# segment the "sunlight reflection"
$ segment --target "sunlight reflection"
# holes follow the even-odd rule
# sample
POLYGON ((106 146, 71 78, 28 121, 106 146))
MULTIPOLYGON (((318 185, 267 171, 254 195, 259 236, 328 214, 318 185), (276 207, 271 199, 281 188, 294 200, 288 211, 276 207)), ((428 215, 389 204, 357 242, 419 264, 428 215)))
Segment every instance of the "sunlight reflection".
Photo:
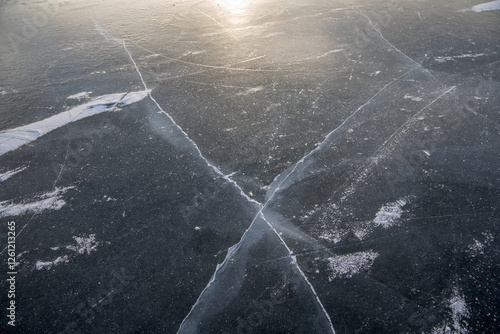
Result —
POLYGON ((241 9, 245 7, 245 0, 223 0, 222 3, 227 6, 234 9, 241 9))

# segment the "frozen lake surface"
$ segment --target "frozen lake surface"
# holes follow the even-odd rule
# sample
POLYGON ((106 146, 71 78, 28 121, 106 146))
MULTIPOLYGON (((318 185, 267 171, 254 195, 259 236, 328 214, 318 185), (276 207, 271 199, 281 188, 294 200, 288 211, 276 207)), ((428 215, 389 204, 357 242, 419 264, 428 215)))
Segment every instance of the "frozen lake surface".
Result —
POLYGON ((8 0, 0 2, 0 228, 2 333, 499 333, 500 327, 499 277, 500 163, 500 2, 458 1, 274 1, 52 0, 28 1, 8 0), (8 294, 13 285, 7 278, 15 277, 15 297, 8 294), (15 302, 15 317, 6 309, 15 302))

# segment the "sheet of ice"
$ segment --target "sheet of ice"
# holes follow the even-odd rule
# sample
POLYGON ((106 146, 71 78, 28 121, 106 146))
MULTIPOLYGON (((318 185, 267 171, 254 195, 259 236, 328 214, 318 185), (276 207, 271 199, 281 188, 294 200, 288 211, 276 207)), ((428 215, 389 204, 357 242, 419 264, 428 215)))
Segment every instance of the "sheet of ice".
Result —
POLYGON ((148 95, 148 91, 135 91, 137 92, 121 93, 104 95, 96 98, 84 104, 72 108, 66 111, 43 120, 30 124, 16 128, 0 132, 0 155, 7 153, 35 140, 44 135, 56 129, 75 121, 105 112, 118 110, 120 107, 132 104, 144 99, 148 95))
POLYGON ((335 256, 327 259, 329 262, 329 267, 331 271, 329 275, 329 282, 336 278, 350 278, 354 275, 362 271, 365 271, 369 269, 379 254, 371 251, 367 252, 359 252, 351 254, 335 256))
POLYGON ((75 188, 73 187, 67 187, 65 188, 57 188, 52 192, 37 196, 38 200, 33 202, 25 203, 20 203, 16 204, 11 201, 6 201, 0 202, 0 217, 7 217, 18 216, 26 213, 30 213, 37 214, 42 212, 46 210, 58 210, 62 208, 66 203, 60 196, 68 190, 75 188))
POLYGON ((4 173, 0 174, 0 182, 3 182, 7 180, 13 176, 27 169, 27 167, 22 167, 9 171, 8 171, 4 173))
MULTIPOLYGON (((294 247, 294 243, 289 241, 294 234, 292 230, 288 230, 287 233, 282 233, 282 228, 280 231, 278 224, 276 220, 270 219, 269 215, 266 211, 265 217, 262 209, 262 205, 260 205, 261 209, 259 212, 262 216, 257 215, 261 221, 262 235, 269 239, 263 238, 258 240, 255 236, 257 234, 255 226, 252 227, 244 237, 245 238, 238 247, 234 246, 229 249, 228 252, 227 261, 225 260, 221 265, 217 267, 216 271, 212 279, 207 287, 204 291, 204 293, 207 292, 208 297, 201 298, 202 302, 205 300, 206 301, 205 305, 207 309, 207 314, 203 316, 195 316, 192 318, 193 324, 198 325, 203 320, 208 321, 212 319, 211 312, 215 309, 214 305, 221 304, 229 303, 229 299, 233 298, 235 301, 235 305, 238 304, 247 305, 251 307, 253 301, 255 301, 255 297, 260 295, 256 294, 257 291, 255 287, 256 285, 261 284, 265 288, 264 292, 273 287, 264 280, 268 276, 274 277, 265 270, 257 271, 255 268, 267 266, 268 268, 279 267, 274 265, 280 261, 280 268, 286 268, 289 272, 294 274, 287 277, 292 277, 297 280, 298 283, 301 283, 304 288, 299 290, 298 296, 299 301, 296 305, 304 305, 303 302, 306 298, 311 301, 310 305, 314 305, 317 307, 321 306, 322 310, 318 310, 318 314, 325 313, 326 317, 322 316, 324 320, 328 316, 327 309, 329 313, 332 309, 332 304, 331 299, 328 304, 325 310, 322 305, 318 296, 315 291, 315 288, 321 289, 321 283, 319 275, 315 277, 310 283, 304 273, 305 272, 309 275, 314 271, 305 270, 310 268, 308 268, 307 258, 302 253, 300 256, 305 259, 300 262, 300 266, 304 263, 304 272, 301 269, 296 259, 294 254, 301 254, 298 252, 293 253, 293 250, 301 249, 298 247, 294 247), (254 261, 256 256, 256 255, 260 255, 266 251, 264 247, 257 247, 253 248, 260 252, 253 252, 249 251, 245 252, 245 248, 249 249, 253 244, 258 245, 256 242, 262 240, 259 246, 270 246, 270 250, 273 251, 273 247, 277 249, 279 246, 282 252, 276 252, 276 254, 269 253, 267 256, 263 256, 258 261, 254 261), (246 291, 235 288, 241 286, 243 290, 243 288, 248 287, 249 294, 243 293, 239 293, 246 291), (248 295, 248 299, 254 299, 248 303, 245 303, 245 299, 248 295), (248 275, 253 269, 256 274, 254 275, 248 275), (234 294, 234 298, 231 294, 231 289, 234 294), (234 270, 230 273, 232 274, 228 274, 229 270, 234 270), (290 248, 287 246, 287 242, 290 246, 290 248), (272 242, 267 241, 269 240, 267 239, 272 240, 272 242), (313 289, 312 284, 315 284, 313 289), (276 233, 277 230, 280 233, 276 233), (253 235, 255 237, 249 237, 253 235), (226 273, 224 270, 228 270, 226 273), (272 231, 274 233, 269 233, 272 231), (235 290, 239 291, 234 292, 235 290), (244 281, 247 280, 248 282, 244 281)), ((350 250, 351 253, 347 255, 334 256, 329 258, 329 261, 326 262, 330 264, 331 271, 339 277, 349 277, 356 274, 363 270, 368 270, 373 263, 375 259, 379 256, 375 251, 379 251, 378 249, 372 248, 370 247, 373 251, 368 252, 352 253, 352 250, 350 250)), ((396 86, 396 83, 401 83, 404 79, 407 73, 399 72, 404 75, 400 77, 396 77, 399 75, 393 75, 385 77, 386 73, 385 67, 382 75, 380 75, 383 72, 379 71, 374 71, 378 68, 383 68, 381 67, 376 67, 372 68, 368 68, 366 72, 372 74, 366 74, 371 77, 374 72, 374 77, 379 74, 383 81, 379 88, 377 85, 368 88, 373 88, 373 93, 377 93, 369 100, 359 100, 360 104, 361 102, 368 101, 359 108, 361 109, 352 109, 352 111, 356 110, 355 111, 352 118, 350 116, 347 119, 344 117, 345 122, 342 123, 340 128, 333 129, 332 136, 333 137, 338 137, 335 139, 341 139, 344 132, 339 130, 343 130, 343 126, 347 127, 348 126, 350 127, 350 131, 348 136, 353 132, 352 136, 356 136, 361 132, 359 128, 352 130, 352 125, 356 122, 351 122, 352 119, 354 121, 358 114, 361 116, 361 110, 371 103, 371 101, 376 102, 380 102, 377 97, 390 90, 392 86, 396 86)), ((291 192, 286 193, 279 190, 284 190, 290 185, 295 185, 303 180, 302 175, 306 175, 303 177, 309 177, 318 171, 318 169, 308 168, 307 159, 302 159, 298 164, 301 166, 294 165, 291 169, 286 172, 280 177, 279 176, 271 187, 272 191, 269 192, 271 197, 268 197, 268 202, 275 200, 279 205, 278 199, 273 198, 276 193, 280 192, 281 199, 281 203, 288 200, 288 195, 295 193, 291 192), (306 167, 302 168, 302 163, 306 167), (297 174, 302 173, 301 176, 297 174)), ((362 217, 362 219, 367 219, 367 221, 362 223, 370 224, 373 229, 380 229, 375 225, 383 225, 384 227, 388 227, 396 223, 401 217, 402 209, 405 204, 399 203, 401 200, 393 203, 385 204, 379 211, 373 221, 371 220, 375 214, 376 210, 384 203, 388 203, 387 199, 377 203, 377 205, 372 207, 373 209, 368 217, 362 217)), ((89 236, 85 236, 75 237, 76 245, 64 246, 59 247, 55 247, 54 250, 60 250, 65 251, 69 253, 73 256, 77 256, 79 254, 90 254, 91 251, 94 251, 98 243, 95 242, 95 238, 94 234, 89 236)), ((219 175, 230 181, 231 175, 224 175, 223 171, 224 172, 232 172, 232 170, 227 171, 223 169, 219 170, 217 162, 212 163, 205 159, 196 145, 194 141, 195 139, 191 140, 188 134, 196 133, 195 132, 194 128, 189 127, 189 131, 184 132, 179 125, 177 132, 182 132, 183 135, 185 135, 184 142, 188 141, 191 146, 195 148, 194 150, 197 155, 199 153, 200 157, 204 159, 209 167, 213 169, 219 175)), ((419 102, 425 103, 427 99, 427 95, 423 93, 420 96, 420 91, 412 90, 414 91, 408 90, 408 95, 406 90, 398 89, 396 92, 398 96, 404 97, 408 105, 418 105, 418 101, 419 102)), ((373 27, 378 34, 380 34, 380 38, 384 41, 383 46, 391 46, 391 53, 395 53, 393 52, 396 51, 403 56, 409 59, 403 52, 405 50, 409 50, 405 47, 402 52, 393 45, 398 45, 397 43, 391 44, 392 39, 385 39, 381 32, 386 29, 381 29, 377 30, 375 27, 379 26, 380 22, 377 23, 374 19, 373 25, 371 19, 368 18, 368 14, 366 15, 363 14, 367 19, 369 26, 373 27)), ((263 85, 264 89, 260 89, 260 82, 252 82, 248 83, 248 87, 257 87, 255 88, 250 88, 242 93, 238 94, 240 96, 244 96, 252 94, 259 92, 259 93, 254 95, 259 95, 270 94, 267 90, 267 84, 263 85), (263 93, 259 91, 264 90, 263 93)), ((382 139, 380 148, 384 148, 386 143, 397 137, 397 135, 400 133, 398 125, 401 124, 405 125, 403 117, 401 117, 402 119, 399 124, 394 120, 394 124, 388 124, 388 129, 392 126, 394 131, 394 135, 391 134, 393 132, 387 133, 386 137, 382 139), (384 140, 387 138, 387 141, 384 140)), ((337 240, 344 236, 337 236, 337 234, 331 233, 325 233, 319 238, 338 242, 337 240)), ((326 149, 317 150, 315 156, 307 154, 310 158, 319 158, 324 154, 327 148, 329 149, 330 147, 334 148, 333 145, 328 144, 327 146, 326 144, 321 147, 326 149)), ((356 236, 361 240, 369 233, 369 229, 365 228, 361 228, 354 231, 356 236)), ((346 159, 344 160, 346 164, 351 161, 359 162, 357 161, 370 161, 370 156, 367 154, 361 158, 357 159, 347 159, 352 157, 348 154, 346 154, 346 159)), ((146 83, 142 77, 140 70, 142 66, 148 67, 140 63, 136 65, 131 53, 129 53, 131 59, 144 84, 146 90, 146 83)), ((161 94, 158 94, 158 103, 151 95, 151 99, 158 105, 160 111, 163 112, 170 118, 170 115, 165 112, 160 106, 160 104, 164 105, 163 104, 160 98, 161 94)), ((47 268, 54 265, 53 263, 59 259, 58 263, 62 263, 63 257, 58 257, 56 260, 47 262, 40 262, 48 265, 44 266, 47 268)), ((96 28, 107 38, 105 39, 111 39, 112 36, 106 33, 101 27, 96 24, 96 28)), ((207 228, 206 230, 204 225, 196 226, 193 224, 194 229, 204 233, 209 230, 207 228)), ((376 302, 373 303, 373 308, 380 309, 383 305, 376 298, 376 302)), ((328 293, 324 293, 320 295, 321 297, 328 301, 331 295, 329 291, 327 290, 328 293)), ((292 202, 294 206, 298 207, 304 204, 297 200, 297 202, 292 202)), ((178 126, 174 121, 176 114, 172 112, 172 125, 178 126)), ((222 26, 222 24, 218 22, 214 19, 211 20, 216 23, 223 28, 227 33, 227 29, 222 26)), ((408 70, 407 74, 414 70, 407 67, 403 67, 402 70, 408 70)), ((236 182, 231 183, 240 190, 243 195, 243 190, 237 186, 236 182)), ((354 70, 354 69, 351 69, 349 79, 350 81, 353 77, 352 75, 354 70)), ((181 277, 182 279, 183 272, 178 272, 176 278, 181 277)), ((390 198, 396 199, 401 198, 401 193, 396 196, 390 198)), ((326 57, 329 53, 323 55, 318 57, 318 59, 326 57)), ((170 109, 168 108, 166 103, 164 107, 170 114, 170 109)), ((170 280, 172 284, 168 285, 176 285, 173 281, 173 275, 170 280)), ((336 254, 346 254, 346 251, 340 251, 336 254)), ((149 75, 144 77, 146 80, 150 80, 151 77, 149 75)), ((406 110, 404 111, 407 112, 409 118, 412 117, 410 112, 406 110)), ((412 60, 412 67, 418 64, 412 60)), ((126 51, 128 52, 124 40, 123 45, 126 51)), ((104 200, 106 201, 113 200, 110 198, 106 198, 105 196, 104 200)), ((373 132, 377 134, 383 132, 378 130, 373 132)), ((231 318, 227 317, 223 318, 229 322, 231 318)), ((419 71, 423 70, 419 66, 414 69, 418 69, 419 71)), ((162 256, 166 256, 164 257, 167 258, 168 254, 163 253, 162 256)), ((152 304, 156 302, 153 297, 151 302, 152 304)), ((328 162, 335 161, 335 160, 329 158, 328 162)), ((363 193, 360 191, 354 192, 354 194, 363 193)), ((380 249, 381 258, 384 254, 380 249)), ((194 63, 190 63, 184 62, 185 65, 192 64, 194 63)), ((327 253, 329 254, 324 256, 332 256, 332 253, 327 253)), ((153 280, 150 285, 156 285, 153 280)), ((168 322, 174 322, 169 317, 168 322)), ((275 318, 281 322, 284 319, 275 318)), ((332 130, 331 128, 325 127, 326 130, 332 130)), ((325 264, 324 259, 326 258, 322 257, 323 264, 325 264)), ((169 294, 160 294, 164 296, 169 296, 169 294)), ((400 319, 404 319, 401 321, 406 321, 407 317, 400 319)), ((201 305, 203 309, 204 306, 200 303, 199 305, 197 301, 198 306, 201 305)), ((94 324, 97 329, 97 320, 94 324)), ((231 245, 225 243, 224 247, 231 245)), ((458 303, 455 308, 460 309, 457 305, 461 305, 458 303)), ((188 170, 190 165, 185 165, 188 170)), ((50 260, 56 257, 56 256, 52 257, 49 257, 50 260)), ((123 256, 126 260, 130 257, 123 256)), ((247 83, 241 83, 241 85, 247 85, 247 83)), ((307 180, 301 183, 307 184, 307 180)), ((123 211, 123 217, 125 217, 125 211, 123 211)), ((210 253, 209 251, 205 251, 202 253, 210 253)), ((142 287, 147 288, 148 286, 147 284, 142 287)), ((200 31, 196 30, 199 32, 203 33, 203 29, 200 31)), ((364 184, 364 182, 357 182, 360 184, 364 184)), ((306 226, 299 226, 302 228, 306 228, 306 226)), ((124 307, 121 309, 125 310, 128 308, 124 307)), ((339 314, 336 312, 332 312, 332 314, 339 314)), ((339 123, 332 123, 336 126, 339 123)), ((123 21, 124 22, 128 21, 125 18, 123 21)), ((356 72, 359 72, 358 68, 356 68, 356 72)), ((153 83, 148 81, 148 84, 153 84, 153 83)), ((359 138, 354 137, 354 141, 359 138)), ((332 140, 330 143, 335 141, 332 137, 332 140)), ((374 150, 374 152, 378 153, 378 150, 374 150)), ((251 192, 247 192, 251 197, 251 192)), ((195 285, 199 287, 199 282, 195 285)), ((343 328, 340 324, 338 328, 343 328)), ((323 117, 317 119, 323 120, 323 117)), ((271 121, 267 121, 270 123, 274 125, 271 121)), ((285 134, 281 136, 286 136, 289 134, 285 134)), ((115 228, 111 228, 112 231, 115 230, 115 228)), ((328 278, 328 275, 325 275, 325 278, 328 278)), ((212 18, 206 14, 205 14, 207 17, 212 18)), ((378 146, 373 145, 376 149, 378 146)), ((287 168, 290 164, 288 161, 287 168)), ((151 233, 155 234, 156 230, 151 233)), ((186 309, 185 306, 181 311, 186 309)), ((195 310, 194 314, 199 311, 195 310)), ((230 31, 229 34, 234 35, 230 31)), ((363 137, 359 137, 360 141, 363 137)), ((430 155, 430 153, 426 153, 426 155, 430 155)), ((225 167, 223 163, 221 167, 225 167)), ((186 187, 190 187, 189 183, 186 187)), ((268 206, 266 201, 266 204, 263 206, 268 206)), ((394 118, 388 117, 392 120, 394 118)), ((150 197, 151 193, 147 195, 150 197)), ((161 275, 162 278, 166 276, 161 275)), ((334 286, 331 284, 327 286, 334 286)), ((147 298, 148 296, 146 293, 145 295, 147 298)), ((119 44, 122 43, 118 40, 119 44)), ((347 17, 350 19, 353 17, 347 17)), ((132 47, 130 51, 133 51, 132 47)), ((389 69, 392 66, 388 66, 389 69)), ((181 121, 179 124, 183 124, 181 121)), ((377 128, 372 126, 371 128, 377 128)), ((360 177, 364 177, 364 173, 363 175, 360 177)), ((326 181, 324 185, 327 185, 326 181)), ((97 269, 101 269, 98 266, 97 269)), ((308 318, 305 315, 304 318, 308 318)), ((338 250, 337 246, 335 249, 338 250)), ((454 306, 450 307, 453 309, 454 306)), ((459 313, 458 311, 456 312, 453 313, 459 313)), ((213 68, 215 66, 210 66, 213 68)), ((368 314, 371 316, 373 314, 368 314)), ((61 324, 63 321, 61 319, 61 324)), ((365 136, 368 138, 368 135, 365 136)), ((171 302, 174 304, 174 301, 171 302)), ((133 331, 133 328, 130 329, 133 331)), ((371 13, 369 16, 371 17, 371 13)), ((368 37, 372 37, 371 35, 368 37)), ((145 74, 147 73, 145 70, 145 74)), ((404 86, 404 84, 400 86, 404 86)), ((396 96, 395 94, 392 96, 396 96)), ((184 96, 181 98, 185 98, 184 96)), ((255 99, 256 101, 259 99, 255 99)), ((276 198, 279 196, 275 196, 276 198)), ((160 239, 160 243, 162 242, 160 239)), ((105 263, 104 261, 101 263, 105 263)), ((371 318, 375 318, 374 316, 371 318)), ((358 105, 354 106, 357 107, 358 105)), ((370 124, 369 122, 366 123, 370 124)), ((233 84, 233 82, 230 83, 233 84)), ((206 151, 209 152, 209 150, 206 151)), ((230 207, 230 205, 227 206, 230 207)), ((174 300, 174 298, 171 299, 174 300)), ((152 310, 152 308, 149 309, 152 310)), ((164 322, 167 323, 167 321, 164 322)))
POLYGON ((496 1, 489 2, 474 6, 471 10, 475 12, 490 11, 496 10, 500 10, 500 0, 496 0, 496 1))

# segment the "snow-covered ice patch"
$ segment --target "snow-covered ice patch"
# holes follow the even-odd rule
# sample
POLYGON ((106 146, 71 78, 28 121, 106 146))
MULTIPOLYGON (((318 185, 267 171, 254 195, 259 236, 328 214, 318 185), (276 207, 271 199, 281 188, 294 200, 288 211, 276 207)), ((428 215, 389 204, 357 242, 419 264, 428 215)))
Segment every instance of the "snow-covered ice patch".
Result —
POLYGON ((46 210, 58 210, 62 208, 66 203, 61 197, 61 195, 70 189, 72 189, 75 187, 68 187, 64 188, 57 188, 52 192, 37 196, 38 200, 34 202, 24 203, 20 203, 16 204, 11 201, 6 201, 0 202, 0 217, 7 217, 18 216, 27 213, 38 214, 46 210))
POLYGON ((104 95, 96 98, 84 104, 72 108, 66 111, 43 120, 30 124, 16 128, 0 132, 0 155, 16 149, 24 145, 34 141, 40 137, 56 129, 68 124, 100 113, 117 110, 120 107, 132 104, 144 99, 148 94, 148 90, 135 92, 123 93, 104 95))
POLYGON ((484 53, 478 53, 476 54, 466 54, 455 56, 435 57, 434 60, 439 63, 444 63, 449 61, 453 61, 457 59, 461 59, 470 58, 475 59, 473 58, 481 57, 487 55, 484 53))
POLYGON ((363 226, 358 228, 353 231, 354 235, 360 240, 364 240, 370 233, 372 229, 370 227, 366 226, 363 226))
POLYGON ((258 86, 260 87, 255 87, 246 89, 244 92, 241 92, 236 95, 240 96, 243 95, 247 95, 255 93, 260 91, 264 89, 262 86, 258 86))
POLYGON ((445 323, 435 327, 431 330, 431 334, 451 333, 458 334, 466 334, 470 333, 468 326, 469 326, 468 319, 470 316, 470 309, 466 302, 464 295, 460 292, 458 288, 454 288, 453 293, 451 297, 448 301, 449 312, 451 312, 450 323, 445 323))
POLYGON ((61 256, 52 261, 42 262, 44 261, 37 261, 35 266, 37 270, 47 269, 51 269, 51 268, 56 266, 62 263, 66 263, 70 261, 69 260, 68 256, 61 256))
POLYGON ((400 218, 403 211, 402 209, 407 203, 407 199, 400 199, 400 200, 385 205, 381 207, 379 211, 377 212, 376 216, 373 220, 374 224, 381 225, 386 228, 394 225, 396 221, 400 218))
POLYGON ((500 0, 496 0, 498 1, 494 1, 474 6, 471 9, 472 11, 477 12, 487 11, 500 10, 500 0))
POLYGON ((323 54, 316 57, 316 59, 318 59, 326 57, 331 54, 336 53, 343 51, 343 49, 333 49, 335 50, 331 50, 323 54))
POLYGON ((452 312, 453 326, 455 330, 455 333, 459 333, 464 334, 469 332, 467 328, 467 319, 470 313, 464 297, 456 288, 453 296, 449 302, 450 308, 452 312))
POLYGON ((89 98, 92 93, 93 92, 81 92, 67 97, 67 99, 74 99, 79 100, 89 98))
POLYGON ((68 263, 70 259, 80 255, 86 254, 88 255, 92 252, 97 250, 97 247, 100 243, 96 241, 95 234, 91 234, 89 235, 73 236, 74 241, 75 239, 76 244, 63 246, 51 247, 50 250, 58 252, 66 250, 73 252, 68 254, 57 257, 54 261, 37 261, 35 265, 37 270, 46 269, 50 269, 62 263, 68 263))
POLYGON ((314 57, 310 57, 303 59, 305 60, 320 59, 329 56, 330 54, 337 53, 343 51, 343 49, 333 49, 335 50, 331 50, 323 54, 314 57))
POLYGON ((491 245, 490 244, 494 241, 494 235, 489 232, 483 232, 484 240, 482 242, 474 238, 474 242, 469 245, 467 250, 466 251, 470 256, 475 257, 479 255, 484 255, 484 251, 486 247, 491 245))
POLYGON ((276 36, 281 35, 285 35, 285 32, 275 32, 271 33, 265 36, 267 38, 276 36))
POLYGON ((474 257, 475 256, 482 254, 485 247, 485 245, 479 241, 475 239, 473 243, 468 246, 468 248, 467 252, 471 254, 470 255, 474 257))
POLYGON ((340 242, 344 238, 347 233, 346 232, 336 231, 328 231, 330 232, 325 232, 320 235, 319 238, 327 241, 335 243, 335 244, 340 242))
POLYGON ((22 167, 0 174, 0 182, 3 182, 15 175, 27 169, 27 167, 22 167))
POLYGON ((78 237, 74 236, 73 238, 76 242, 77 244, 76 246, 70 245, 66 246, 65 248, 69 250, 73 251, 79 254, 83 254, 85 253, 89 254, 93 251, 96 251, 96 249, 99 244, 100 243, 95 240, 95 234, 90 234, 92 235, 78 237))
POLYGON ((416 97, 406 94, 404 97, 404 99, 409 99, 413 101, 420 102, 424 99, 420 97, 416 97))
POLYGON ((336 278, 350 278, 354 275, 362 271, 366 271, 370 269, 373 264, 374 260, 378 257, 379 254, 374 252, 368 251, 370 252, 360 252, 346 255, 342 255, 328 258, 330 271, 329 278, 329 282, 336 278))

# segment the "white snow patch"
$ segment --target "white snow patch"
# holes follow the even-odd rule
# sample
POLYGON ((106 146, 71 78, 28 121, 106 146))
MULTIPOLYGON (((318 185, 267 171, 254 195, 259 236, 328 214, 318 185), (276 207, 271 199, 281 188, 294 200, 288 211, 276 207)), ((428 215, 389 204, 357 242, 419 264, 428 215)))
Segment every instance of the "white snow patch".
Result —
POLYGON ((468 319, 470 315, 470 310, 465 300, 465 298, 458 288, 454 288, 452 297, 448 300, 448 305, 451 312, 451 324, 446 323, 439 325, 435 327, 431 330, 431 334, 451 333, 456 334, 466 334, 470 333, 468 326, 468 319))
POLYGON ((489 232, 484 232, 483 231, 484 241, 482 242, 474 238, 474 242, 468 246, 468 248, 466 251, 470 256, 475 257, 479 255, 483 255, 484 253, 484 249, 491 244, 494 240, 494 236, 489 232))
POLYGON ((493 234, 491 232, 487 231, 485 232, 482 233, 482 234, 485 238, 485 243, 488 245, 495 240, 495 238, 493 234))
POLYGON ((483 254, 483 251, 485 247, 485 245, 479 241, 475 239, 474 238, 474 243, 468 246, 468 250, 467 251, 470 255, 474 257, 478 255, 483 254))
POLYGON ((89 254, 98 249, 96 249, 99 244, 95 238, 95 234, 89 234, 91 235, 74 236, 73 238, 76 242, 76 244, 72 245, 51 247, 50 249, 54 251, 60 251, 65 249, 77 253, 57 257, 54 261, 36 261, 36 270, 46 269, 50 269, 55 266, 62 263, 68 263, 70 259, 76 256, 85 254, 89 254))
POLYGON ((286 33, 284 32, 273 32, 275 33, 271 33, 265 36, 266 38, 271 37, 277 36, 279 35, 283 35, 286 33))
POLYGON ((500 10, 500 1, 498 0, 496 1, 494 1, 477 5, 471 8, 472 11, 477 12, 487 11, 500 10))
POLYGON ((17 174, 27 169, 27 167, 22 167, 0 174, 0 182, 3 182, 10 178, 16 174, 17 174))
POLYGON ((362 271, 369 270, 375 260, 379 254, 374 252, 368 251, 370 252, 360 252, 346 255, 342 255, 328 258, 330 270, 329 279, 330 283, 334 278, 350 278, 354 275, 362 271))
POLYGON ((260 87, 247 88, 245 92, 241 92, 236 95, 240 96, 243 95, 247 95, 255 93, 264 89, 262 86, 258 86, 260 87))
POLYGON ((406 94, 405 93, 404 99, 409 99, 413 101, 420 102, 424 99, 420 97, 416 97, 406 94))
POLYGON ((343 51, 343 49, 334 49, 336 50, 331 50, 321 55, 313 57, 309 57, 304 59, 305 61, 315 59, 320 59, 326 57, 331 54, 333 53, 337 53, 343 51))
POLYGON ((339 231, 332 231, 330 232, 326 232, 319 236, 319 238, 320 238, 327 241, 335 243, 335 244, 341 241, 346 234, 339 231))
POLYGON ((85 253, 90 254, 93 250, 94 252, 99 244, 100 243, 95 240, 95 234, 90 234, 92 235, 84 236, 79 236, 81 237, 74 236, 73 239, 77 242, 77 246, 69 245, 64 248, 73 251, 79 254, 83 254, 85 253))
POLYGON ((84 104, 72 108, 66 111, 48 118, 44 120, 16 128, 0 132, 0 155, 16 149, 24 145, 34 141, 40 137, 58 128, 68 124, 100 113, 117 110, 119 107, 131 104, 139 101, 148 96, 148 90, 135 92, 123 93, 104 95, 96 98, 84 104))
POLYGON ((363 240, 371 231, 371 229, 369 228, 360 228, 356 230, 355 229, 354 233, 356 237, 360 240, 363 240))
POLYGON ((474 58, 475 58, 487 55, 484 53, 480 53, 476 54, 465 54, 456 56, 452 56, 438 57, 434 58, 435 61, 439 63, 444 63, 450 61, 454 61, 455 59, 474 58))
POLYGON ((335 50, 331 50, 321 55, 316 57, 316 59, 319 59, 327 56, 333 53, 337 53, 343 51, 343 49, 333 49, 335 50))
POLYGON ((61 195, 70 189, 72 189, 75 187, 68 187, 64 188, 57 188, 52 192, 48 193, 38 196, 39 200, 34 202, 28 203, 22 203, 16 204, 11 201, 6 201, 0 202, 0 217, 5 217, 18 216, 27 213, 39 214, 43 211, 48 210, 58 210, 62 208, 66 203, 61 197, 61 195))
POLYGON ((61 256, 52 261, 45 262, 39 261, 36 262, 36 270, 49 269, 62 263, 66 263, 70 261, 69 260, 68 256, 61 256))
POLYGON ((67 97, 67 99, 75 99, 79 100, 88 98, 92 93, 93 92, 81 92, 67 97))
POLYGON ((401 199, 397 201, 387 204, 381 207, 373 221, 376 225, 381 225, 386 228, 394 225, 396 221, 400 218, 403 211, 401 208, 407 204, 407 199, 401 199))
POLYGON ((456 289, 454 291, 454 295, 449 302, 452 312, 453 326, 455 330, 455 333, 460 334, 464 334, 469 333, 468 328, 461 326, 463 325, 467 326, 468 324, 466 320, 469 316, 469 309, 466 303, 464 296, 456 289))

